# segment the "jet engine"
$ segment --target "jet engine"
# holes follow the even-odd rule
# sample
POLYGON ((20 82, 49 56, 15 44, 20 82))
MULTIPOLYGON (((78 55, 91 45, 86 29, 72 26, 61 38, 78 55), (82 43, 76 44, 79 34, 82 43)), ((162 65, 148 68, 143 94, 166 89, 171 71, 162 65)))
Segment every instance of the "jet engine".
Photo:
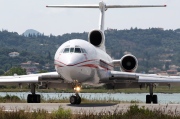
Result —
POLYGON ((103 32, 100 30, 93 30, 89 33, 88 37, 88 41, 93 45, 97 47, 101 47, 101 46, 103 43, 105 38, 103 32))
POLYGON ((124 55, 120 60, 120 67, 121 71, 128 72, 135 72, 136 71, 138 66, 138 62, 136 57, 130 54, 126 54, 128 55, 124 55))

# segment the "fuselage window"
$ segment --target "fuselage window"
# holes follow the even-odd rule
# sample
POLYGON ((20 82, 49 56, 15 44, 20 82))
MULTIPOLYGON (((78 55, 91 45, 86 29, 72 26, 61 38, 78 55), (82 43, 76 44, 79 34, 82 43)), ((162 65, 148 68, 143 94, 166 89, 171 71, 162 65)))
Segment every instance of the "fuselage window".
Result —
POLYGON ((65 48, 63 52, 64 53, 69 53, 69 48, 65 48))
POLYGON ((70 53, 73 53, 74 52, 74 48, 70 48, 70 53))
POLYGON ((79 48, 75 48, 75 53, 81 53, 81 49, 79 48))

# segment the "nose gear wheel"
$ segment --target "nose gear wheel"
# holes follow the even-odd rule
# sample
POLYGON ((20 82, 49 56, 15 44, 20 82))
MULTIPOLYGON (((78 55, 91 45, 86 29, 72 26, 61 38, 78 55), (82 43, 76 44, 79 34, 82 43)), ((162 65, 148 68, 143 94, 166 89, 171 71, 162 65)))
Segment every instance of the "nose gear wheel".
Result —
POLYGON ((72 95, 70 98, 70 103, 73 104, 80 104, 81 102, 81 98, 78 93, 80 92, 81 88, 81 84, 77 82, 79 81, 75 80, 74 81, 72 84, 73 88, 75 92, 75 95, 72 95))

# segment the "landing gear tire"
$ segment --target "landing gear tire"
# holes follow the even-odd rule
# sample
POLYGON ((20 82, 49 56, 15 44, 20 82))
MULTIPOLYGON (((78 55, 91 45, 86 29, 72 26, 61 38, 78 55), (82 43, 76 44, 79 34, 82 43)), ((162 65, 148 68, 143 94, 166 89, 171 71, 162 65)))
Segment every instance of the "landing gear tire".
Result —
POLYGON ((153 96, 149 95, 146 95, 146 104, 150 104, 152 101, 153 104, 157 104, 158 102, 158 100, 157 95, 151 95, 153 96))
POLYGON ((70 103, 72 104, 76 104, 77 102, 77 97, 75 96, 71 96, 70 99, 70 103))
POLYGON ((151 102, 151 96, 150 95, 146 95, 146 104, 150 104, 151 102))
POLYGON ((76 104, 80 104, 81 102, 81 97, 77 97, 77 101, 76 104))
POLYGON ((35 94, 28 94, 27 99, 27 103, 40 103, 40 98, 41 100, 40 95, 36 94, 35 94))
POLYGON ((158 100, 157 95, 153 95, 152 100, 153 104, 157 104, 158 102, 158 100))
POLYGON ((71 96, 70 99, 70 103, 73 104, 80 104, 81 102, 81 97, 77 96, 71 96))

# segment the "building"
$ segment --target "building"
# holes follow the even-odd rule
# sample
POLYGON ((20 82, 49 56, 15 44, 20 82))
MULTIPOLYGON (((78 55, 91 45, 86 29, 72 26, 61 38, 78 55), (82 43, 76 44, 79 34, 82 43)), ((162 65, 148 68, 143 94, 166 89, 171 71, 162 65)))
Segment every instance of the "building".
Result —
POLYGON ((161 72, 161 70, 155 67, 151 69, 147 72, 151 74, 156 74, 161 72))
POLYGON ((177 72, 179 72, 175 69, 169 69, 171 70, 167 70, 167 73, 170 75, 177 75, 177 72))
POLYGON ((19 53, 17 52, 13 52, 9 53, 10 58, 11 57, 15 57, 19 56, 19 53))
POLYGON ((21 68, 26 69, 26 73, 28 74, 32 74, 37 73, 39 72, 38 65, 39 67, 39 63, 31 62, 33 61, 27 61, 29 62, 21 63, 21 68))

